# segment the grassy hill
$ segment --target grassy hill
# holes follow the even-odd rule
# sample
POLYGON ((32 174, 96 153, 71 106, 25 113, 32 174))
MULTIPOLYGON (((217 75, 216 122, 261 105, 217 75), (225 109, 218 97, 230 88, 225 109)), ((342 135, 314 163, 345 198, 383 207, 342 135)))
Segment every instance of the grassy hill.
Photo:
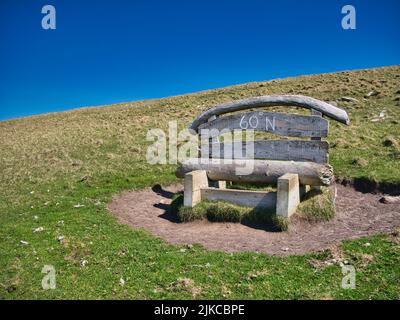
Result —
POLYGON ((168 98, 61 112, 0 122, 0 298, 303 298, 399 298, 399 246, 382 235, 344 243, 340 250, 354 264, 362 263, 359 257, 364 254, 373 254, 375 260, 361 271, 356 290, 341 290, 341 269, 335 265, 316 271, 310 264, 310 260, 326 258, 326 253, 280 258, 253 253, 231 254, 207 251, 198 246, 187 248, 169 245, 145 232, 119 225, 105 208, 113 193, 124 190, 142 188, 156 183, 167 184, 176 181, 173 165, 156 166, 146 163, 147 129, 156 128, 166 129, 170 120, 177 120, 180 128, 186 127, 196 115, 218 103, 259 95, 278 94, 303 94, 327 101, 334 101, 349 113, 351 125, 345 126, 330 120, 331 130, 327 140, 331 143, 330 160, 337 176, 353 179, 363 179, 377 183, 400 185, 400 66, 383 68, 299 77, 252 83, 168 98), (54 265, 57 272, 57 289, 44 291, 41 286, 42 270, 44 264, 54 265), (344 101, 343 97, 354 97, 357 101, 344 101), (33 232, 38 227, 44 227, 42 232, 33 232))

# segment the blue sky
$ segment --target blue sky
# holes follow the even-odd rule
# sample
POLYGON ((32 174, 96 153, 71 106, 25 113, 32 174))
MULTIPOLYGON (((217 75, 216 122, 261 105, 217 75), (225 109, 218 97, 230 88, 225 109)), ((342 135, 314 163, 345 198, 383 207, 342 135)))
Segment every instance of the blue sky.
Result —
POLYGON ((96 0, 63 0, 0 0, 0 120, 22 116, 81 107, 168 96, 235 84, 290 76, 400 64, 400 0, 322 1, 312 0, 246 1, 208 1, 96 0), (357 13, 357 30, 343 30, 341 26, 341 7, 347 4, 354 5, 357 13), (56 30, 45 30, 41 28, 42 6, 50 4, 56 8, 56 30))

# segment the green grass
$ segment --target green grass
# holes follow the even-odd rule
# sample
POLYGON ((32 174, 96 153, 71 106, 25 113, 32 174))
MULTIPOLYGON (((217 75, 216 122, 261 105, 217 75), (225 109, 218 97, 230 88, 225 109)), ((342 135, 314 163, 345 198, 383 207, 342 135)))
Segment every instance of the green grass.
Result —
MULTIPOLYGON (((398 237, 381 235, 345 242, 340 247, 341 257, 353 263, 357 270, 357 286, 355 290, 345 290, 340 287, 342 276, 339 264, 325 266, 323 262, 333 253, 327 252, 301 256, 275 257, 254 253, 233 254, 208 251, 199 246, 172 246, 142 230, 135 229, 119 224, 106 207, 113 194, 128 189, 138 189, 158 183, 165 185, 177 181, 174 175, 175 165, 154 166, 146 163, 146 131, 151 128, 166 129, 170 120, 178 120, 180 129, 186 127, 196 115, 218 103, 252 96, 270 94, 303 94, 331 102, 344 95, 359 99, 359 103, 337 103, 349 112, 352 123, 346 127, 331 120, 328 140, 331 144, 330 161, 339 177, 364 178, 381 182, 400 183, 399 140, 399 97, 400 67, 376 69, 292 78, 236 86, 169 98, 70 111, 0 122, 0 298, 7 299, 101 298, 120 299, 185 298, 314 299, 399 299, 400 267, 398 237), (57 289, 44 291, 41 286, 42 269, 45 264, 55 265, 57 277, 57 289), (377 122, 370 121, 385 109, 387 117, 377 122), (364 95, 373 89, 379 91, 380 95, 364 99, 364 95), (43 232, 33 232, 38 227, 44 227, 43 232), (119 284, 122 277, 124 285, 119 284)), ((303 112, 298 109, 276 108, 274 110, 303 112)))
POLYGON ((240 223, 253 222, 266 224, 278 231, 286 231, 288 228, 288 221, 283 217, 277 217, 272 209, 270 210, 262 208, 253 208, 237 205, 223 201, 210 201, 206 200, 201 202, 192 208, 190 207, 183 206, 183 195, 181 194, 173 199, 172 206, 179 218, 180 222, 188 222, 197 220, 206 219, 211 222, 227 222, 240 223))
POLYGON ((321 188, 323 190, 313 189, 306 193, 304 198, 299 205, 296 213, 302 218, 307 220, 311 222, 328 221, 334 217, 336 212, 333 191, 328 188, 321 188))
MULTIPOLYGON (((183 194, 176 194, 171 204, 173 212, 175 212, 181 222, 189 222, 197 220, 206 219, 211 222, 227 222, 240 223, 253 222, 265 224, 273 228, 277 231, 287 231, 289 227, 289 221, 285 218, 276 215, 274 211, 261 208, 253 208, 237 205, 223 201, 212 201, 204 200, 192 208, 183 206, 183 194)), ((336 211, 333 190, 324 187, 320 189, 312 189, 306 193, 297 209, 296 215, 302 219, 312 222, 328 221, 334 217, 336 211)), ((250 189, 264 189, 272 191, 272 187, 250 186, 250 189)), ((244 185, 238 185, 242 188, 244 185)))

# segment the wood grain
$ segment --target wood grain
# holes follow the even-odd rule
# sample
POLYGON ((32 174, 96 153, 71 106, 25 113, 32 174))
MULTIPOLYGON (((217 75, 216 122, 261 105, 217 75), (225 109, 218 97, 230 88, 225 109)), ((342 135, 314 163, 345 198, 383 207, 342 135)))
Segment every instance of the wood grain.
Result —
POLYGON ((258 141, 254 141, 253 147, 245 142, 240 142, 214 143, 210 145, 209 152, 210 157, 213 158, 258 159, 285 160, 302 161, 310 161, 318 163, 326 163, 328 160, 328 154, 329 144, 325 141, 314 141, 296 140, 292 141, 286 140, 262 140, 258 141))
POLYGON ((200 125, 199 129, 201 134, 204 133, 203 129, 209 129, 208 133, 211 137, 218 135, 221 131, 232 130, 253 130, 261 132, 270 132, 281 136, 300 137, 326 137, 328 134, 329 125, 327 120, 319 116, 308 116, 284 113, 266 112, 247 112, 221 117, 200 125))
POLYGON ((220 159, 193 158, 182 161, 182 166, 177 169, 176 174, 178 178, 183 178, 186 173, 196 170, 206 170, 208 178, 212 180, 217 180, 252 183, 276 183, 278 178, 287 173, 293 173, 298 174, 299 178, 300 184, 313 186, 330 185, 333 179, 333 172, 332 167, 328 164, 322 164, 311 162, 289 161, 263 160, 235 159, 230 160, 220 159))

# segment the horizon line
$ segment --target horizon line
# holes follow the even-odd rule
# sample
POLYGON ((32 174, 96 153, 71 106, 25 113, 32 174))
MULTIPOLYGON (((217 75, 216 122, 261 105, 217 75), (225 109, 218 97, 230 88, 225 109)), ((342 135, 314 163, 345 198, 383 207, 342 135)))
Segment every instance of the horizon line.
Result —
POLYGON ((0 118, 0 123, 5 122, 22 119, 36 117, 53 114, 76 111, 76 110, 85 109, 98 108, 112 106, 116 106, 122 104, 142 102, 156 100, 160 100, 183 96, 198 94, 204 92, 215 90, 223 89, 252 83, 265 82, 282 79, 288 79, 297 77, 318 75, 331 74, 345 72, 355 72, 364 70, 386 68, 400 66, 400 64, 394 64, 392 65, 378 66, 365 68, 345 69, 325 72, 319 73, 308 73, 288 75, 288 76, 260 80, 256 80, 242 83, 234 83, 219 87, 209 88, 191 92, 186 92, 159 97, 143 98, 136 99, 123 101, 113 102, 108 104, 88 105, 81 106, 75 107, 65 107, 65 109, 56 111, 50 111, 41 113, 29 114, 7 118, 0 118))

